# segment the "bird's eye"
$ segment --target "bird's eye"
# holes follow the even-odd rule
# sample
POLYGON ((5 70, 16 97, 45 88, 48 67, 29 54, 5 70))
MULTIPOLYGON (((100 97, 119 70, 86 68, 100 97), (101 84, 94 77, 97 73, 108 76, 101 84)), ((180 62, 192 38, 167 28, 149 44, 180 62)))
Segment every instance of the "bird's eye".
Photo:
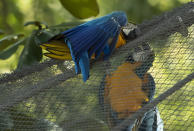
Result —
POLYGON ((142 44, 143 51, 144 50, 150 50, 150 46, 146 43, 142 44))
POLYGON ((135 47, 134 51, 137 52, 141 52, 143 50, 139 47, 135 47))

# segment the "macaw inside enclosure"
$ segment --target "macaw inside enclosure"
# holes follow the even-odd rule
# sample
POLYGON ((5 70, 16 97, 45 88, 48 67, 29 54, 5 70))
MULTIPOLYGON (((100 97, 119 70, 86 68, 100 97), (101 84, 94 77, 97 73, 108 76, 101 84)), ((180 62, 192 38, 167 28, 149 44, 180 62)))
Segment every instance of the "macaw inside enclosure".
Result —
POLYGON ((82 0, 73 1, 69 0, 46 1, 46 0, 29 1, 15 0, 0 0, 0 94, 0 131, 22 131, 28 130, 32 131, 36 130, 45 131, 161 131, 165 130, 170 131, 193 131, 194 127, 194 104, 193 100, 194 90, 194 18, 194 2, 189 2, 185 0, 165 0, 166 4, 160 0, 147 0, 143 1, 137 0, 107 0, 103 1, 97 0, 92 0, 88 1, 82 0))

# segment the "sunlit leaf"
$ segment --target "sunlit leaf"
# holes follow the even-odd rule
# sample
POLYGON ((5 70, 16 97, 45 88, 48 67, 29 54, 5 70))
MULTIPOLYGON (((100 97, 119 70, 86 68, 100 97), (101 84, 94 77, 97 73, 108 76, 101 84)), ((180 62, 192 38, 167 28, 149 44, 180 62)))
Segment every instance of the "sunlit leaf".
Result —
POLYGON ((37 31, 36 30, 32 32, 31 36, 27 38, 24 48, 20 56, 18 65, 17 69, 18 67, 19 69, 23 67, 25 65, 29 65, 33 63, 41 60, 42 58, 42 49, 38 46, 37 45, 35 41, 35 38, 37 34, 37 31))
POLYGON ((26 40, 24 38, 16 42, 4 50, 0 52, 0 59, 6 59, 10 57, 11 55, 15 53, 19 46, 20 45, 24 44, 24 40, 26 40))
POLYGON ((19 34, 15 35, 9 35, 5 37, 4 36, 1 40, 0 38, 0 51, 2 51, 8 47, 9 46, 15 43, 21 38, 25 35, 22 34, 19 34))
POLYGON ((96 0, 60 0, 61 3, 64 7, 65 8, 72 14, 76 17, 82 19, 89 18, 89 17, 98 15, 99 12, 99 8, 96 0))

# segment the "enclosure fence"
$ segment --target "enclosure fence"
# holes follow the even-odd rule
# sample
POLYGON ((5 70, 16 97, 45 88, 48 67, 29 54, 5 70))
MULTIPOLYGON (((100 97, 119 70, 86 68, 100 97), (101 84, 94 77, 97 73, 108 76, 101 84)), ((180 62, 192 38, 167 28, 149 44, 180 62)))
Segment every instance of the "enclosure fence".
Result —
POLYGON ((71 61, 63 61, 51 60, 49 59, 41 63, 36 63, 30 66, 27 66, 22 69, 14 71, 8 74, 4 74, 0 75, 0 130, 43 130, 72 131, 76 130, 81 131, 103 131, 112 130, 116 131, 124 129, 128 125, 143 115, 149 110, 157 106, 164 125, 164 130, 175 131, 179 130, 186 131, 192 131, 194 128, 194 80, 194 24, 194 3, 191 2, 180 7, 156 17, 137 26, 142 34, 125 45, 115 50, 108 61, 109 64, 101 59, 91 61, 90 77, 88 81, 83 83, 81 74, 76 75, 71 61), (106 116, 99 103, 99 89, 104 79, 108 72, 113 72, 123 63, 134 48, 142 45, 144 43, 149 43, 155 54, 155 59, 152 67, 147 71, 151 74, 155 81, 156 91, 153 101, 147 104, 118 124, 111 128, 109 128, 106 120, 106 116))

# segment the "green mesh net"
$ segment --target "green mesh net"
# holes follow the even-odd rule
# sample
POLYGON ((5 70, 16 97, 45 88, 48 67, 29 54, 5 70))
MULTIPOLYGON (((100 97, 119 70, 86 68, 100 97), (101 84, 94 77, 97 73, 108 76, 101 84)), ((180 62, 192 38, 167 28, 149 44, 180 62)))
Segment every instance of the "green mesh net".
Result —
POLYGON ((146 112, 147 111, 142 109, 150 109, 157 106, 164 126, 164 130, 175 131, 175 130, 192 131, 194 127, 194 100, 193 96, 194 92, 193 87, 194 83, 193 79, 194 63, 194 52, 193 54, 194 46, 194 3, 189 3, 170 12, 169 12, 138 25, 138 27, 142 34, 134 40, 129 42, 124 46, 115 50, 108 61, 99 60, 91 62, 90 76, 89 80, 84 83, 81 75, 76 75, 71 61, 60 62, 62 61, 49 60, 42 63, 32 65, 8 74, 4 74, 0 76, 0 130, 15 130, 22 131, 20 130, 63 131, 97 131, 120 130, 133 121, 146 112), (117 69, 126 59, 131 52, 133 52, 134 48, 143 44, 148 42, 155 54, 155 59, 152 66, 148 71, 154 79, 156 86, 156 91, 154 97, 153 102, 142 108, 137 112, 131 115, 111 129, 108 125, 107 118, 105 110, 102 110, 99 100, 99 90, 104 80, 105 75, 109 74, 117 69))

